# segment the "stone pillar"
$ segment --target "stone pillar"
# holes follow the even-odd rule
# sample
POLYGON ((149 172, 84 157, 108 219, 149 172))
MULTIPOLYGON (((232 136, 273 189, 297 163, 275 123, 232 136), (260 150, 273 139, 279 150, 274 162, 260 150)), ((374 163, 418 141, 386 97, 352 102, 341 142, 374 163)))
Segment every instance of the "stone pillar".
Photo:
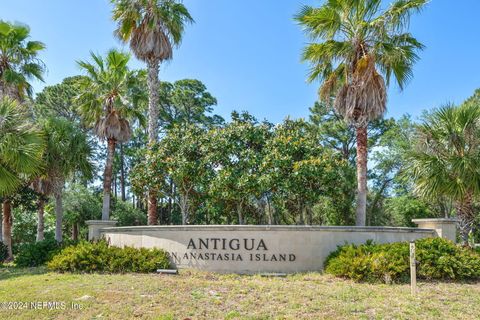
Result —
POLYGON ((426 229, 434 229, 439 237, 445 238, 450 240, 456 243, 456 235, 458 219, 443 218, 431 218, 427 219, 413 219, 412 222, 418 225, 419 228, 426 229))
POLYGON ((89 241, 93 240, 97 240, 101 238, 101 229, 105 228, 114 227, 116 226, 117 222, 118 221, 112 220, 89 220, 85 222, 88 226, 88 239, 89 241))

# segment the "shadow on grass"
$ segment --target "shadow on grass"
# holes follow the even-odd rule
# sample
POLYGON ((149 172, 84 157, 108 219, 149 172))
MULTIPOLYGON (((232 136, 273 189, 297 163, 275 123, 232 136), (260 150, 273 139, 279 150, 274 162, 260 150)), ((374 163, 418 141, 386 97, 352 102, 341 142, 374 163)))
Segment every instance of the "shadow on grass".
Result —
POLYGON ((44 267, 21 268, 20 268, 13 265, 0 265, 0 281, 18 277, 30 276, 34 275, 38 275, 47 273, 49 271, 44 267))

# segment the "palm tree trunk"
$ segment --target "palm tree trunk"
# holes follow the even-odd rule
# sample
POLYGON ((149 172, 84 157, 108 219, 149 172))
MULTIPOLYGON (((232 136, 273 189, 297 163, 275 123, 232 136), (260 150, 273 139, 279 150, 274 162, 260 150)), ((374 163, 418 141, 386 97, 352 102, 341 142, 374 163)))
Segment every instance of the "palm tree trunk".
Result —
POLYGON ((63 226, 63 209, 62 192, 60 191, 55 193, 54 198, 55 196, 55 213, 56 217, 55 230, 55 240, 59 243, 63 241, 62 224, 63 226))
POLYGON ((180 195, 180 202, 182 218, 182 225, 187 225, 188 223, 189 214, 188 201, 188 194, 182 194, 184 195, 180 195))
POLYGON ((368 142, 367 137, 367 127, 363 126, 356 129, 357 143, 357 185, 358 189, 357 194, 356 222, 356 226, 365 226, 366 218, 367 189, 367 146, 368 142))
POLYGON ((124 156, 123 143, 121 143, 120 146, 120 169, 121 173, 120 177, 121 193, 121 200, 124 201, 126 200, 125 179, 125 175, 124 160, 124 156))
MULTIPOLYGON (((153 144, 157 142, 157 138, 158 110, 158 99, 159 81, 158 77, 159 71, 159 61, 156 59, 152 59, 147 62, 148 73, 148 77, 147 82, 149 94, 149 105, 148 110, 149 116, 148 123, 148 127, 149 145, 153 144)), ((157 193, 153 190, 149 190, 148 195, 148 224, 153 225, 157 224, 157 193)))
POLYGON ((472 194, 468 193, 462 200, 455 203, 455 207, 457 215, 459 219, 460 235, 462 240, 462 244, 465 246, 469 245, 469 235, 473 228, 475 220, 475 212, 473 204, 473 200, 472 194))
POLYGON ((151 189, 148 193, 148 206, 147 204, 148 210, 147 208, 148 216, 148 225, 154 225, 158 224, 157 209, 157 204, 158 198, 157 200, 156 192, 152 190, 151 189))
POLYGON ((4 200, 2 205, 3 217, 3 242, 8 248, 8 254, 7 261, 12 261, 13 259, 12 244, 12 219, 11 204, 10 200, 4 200))
POLYGON ((39 200, 38 204, 37 219, 38 217, 37 226, 37 231, 36 240, 37 242, 45 240, 44 239, 44 212, 45 202, 42 198, 41 200, 39 200))
POLYGON ((112 179, 113 164, 114 158, 116 141, 113 139, 108 139, 107 152, 107 156, 104 174, 103 197, 102 220, 109 220, 110 212, 111 195, 112 179))

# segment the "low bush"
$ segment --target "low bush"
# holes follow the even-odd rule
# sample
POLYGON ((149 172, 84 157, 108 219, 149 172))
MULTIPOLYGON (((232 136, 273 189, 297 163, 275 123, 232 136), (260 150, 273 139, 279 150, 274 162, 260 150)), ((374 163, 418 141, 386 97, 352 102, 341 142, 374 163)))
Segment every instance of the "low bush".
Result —
MULTIPOLYGON (((362 245, 356 245, 350 244, 342 246, 328 256, 325 262, 325 272, 341 277, 352 279, 356 281, 377 282, 404 282, 409 280, 409 242, 382 244, 374 244, 371 240, 362 245)), ((458 280, 469 280, 480 279, 480 254, 470 249, 461 247, 448 240, 440 238, 424 238, 416 241, 417 274, 419 278, 427 279, 458 280)))
POLYGON ((37 242, 27 243, 23 244, 19 247, 18 252, 15 256, 15 264, 20 267, 34 267, 43 265, 51 259, 53 255, 59 252, 62 247, 62 244, 57 243, 57 241, 53 239, 47 239, 37 242))
POLYGON ((4 262, 7 259, 8 255, 8 249, 7 245, 0 241, 0 263, 4 262))
POLYGON ((95 243, 87 242, 81 242, 76 245, 70 246, 65 248, 55 255, 47 265, 49 269, 60 272, 83 272, 90 273, 95 272, 104 273, 147 273, 154 272, 158 269, 168 269, 170 265, 168 257, 165 251, 158 249, 135 248, 129 247, 122 248, 111 246, 105 241, 100 241, 95 243))

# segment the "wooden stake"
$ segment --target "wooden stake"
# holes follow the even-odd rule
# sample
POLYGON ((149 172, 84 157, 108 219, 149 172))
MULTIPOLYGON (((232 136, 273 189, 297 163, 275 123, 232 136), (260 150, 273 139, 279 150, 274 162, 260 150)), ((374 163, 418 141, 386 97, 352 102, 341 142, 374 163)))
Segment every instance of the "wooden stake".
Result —
POLYGON ((416 268, 415 249, 415 242, 411 241, 413 242, 410 242, 410 267, 411 287, 411 293, 412 295, 416 295, 417 290, 416 281, 416 268))

